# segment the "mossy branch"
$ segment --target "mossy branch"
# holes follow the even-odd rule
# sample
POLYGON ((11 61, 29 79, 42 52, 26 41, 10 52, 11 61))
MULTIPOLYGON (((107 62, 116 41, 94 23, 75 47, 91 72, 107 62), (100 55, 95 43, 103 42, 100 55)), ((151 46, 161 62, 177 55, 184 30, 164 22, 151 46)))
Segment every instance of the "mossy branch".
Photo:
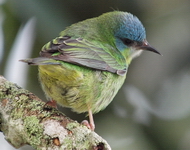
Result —
POLYGON ((109 150, 111 149, 107 142, 94 132, 93 132, 86 127, 70 119, 56 109, 49 106, 50 105, 45 105, 45 103, 33 94, 17 85, 7 81, 4 77, 0 76, 0 129, 4 134, 6 140, 16 148, 18 148, 26 144, 30 145, 34 148, 40 150, 69 150, 73 149, 78 150, 109 150))

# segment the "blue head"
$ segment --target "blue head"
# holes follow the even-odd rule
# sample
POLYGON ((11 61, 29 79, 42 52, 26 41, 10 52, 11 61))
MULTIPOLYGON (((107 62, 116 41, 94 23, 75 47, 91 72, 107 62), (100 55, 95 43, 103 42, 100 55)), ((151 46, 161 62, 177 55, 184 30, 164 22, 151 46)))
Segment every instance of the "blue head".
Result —
MULTIPOLYGON (((141 42, 146 39, 146 34, 144 26, 142 24, 138 18, 129 13, 121 13, 120 18, 118 15, 119 19, 118 17, 119 21, 118 19, 119 24, 118 29, 116 29, 114 34, 115 36, 118 40, 122 40, 122 41, 126 39, 133 41, 140 42, 141 42)), ((125 43, 121 44, 124 46, 123 44, 125 43)))
POLYGON ((158 50, 157 52, 153 47, 152 48, 146 40, 146 34, 145 29, 140 20, 135 16, 129 13, 125 12, 115 11, 117 12, 111 12, 114 13, 114 21, 118 23, 117 24, 114 28, 113 26, 115 40, 115 44, 117 48, 125 57, 129 59, 129 61, 140 54, 143 51, 141 50, 146 50, 154 52, 159 54, 158 50))

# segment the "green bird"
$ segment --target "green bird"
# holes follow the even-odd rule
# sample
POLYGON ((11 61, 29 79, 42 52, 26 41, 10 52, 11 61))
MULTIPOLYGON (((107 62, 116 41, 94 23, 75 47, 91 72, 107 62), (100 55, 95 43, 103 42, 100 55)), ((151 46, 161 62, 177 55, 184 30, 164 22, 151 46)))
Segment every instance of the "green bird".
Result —
POLYGON ((160 54, 157 50, 150 46, 146 39, 145 29, 137 17, 128 12, 116 11, 112 11, 101 15, 101 16, 85 20, 77 23, 70 26, 60 33, 60 36, 45 44, 40 52, 40 57, 22 60, 30 65, 38 65, 39 75, 39 79, 43 89, 48 99, 56 102, 63 107, 68 107, 78 113, 88 112, 89 118, 89 123, 85 121, 84 123, 94 131, 95 127, 93 118, 93 114, 102 110, 108 106, 124 83, 129 65, 132 59, 139 55, 143 50, 151 51, 160 54))

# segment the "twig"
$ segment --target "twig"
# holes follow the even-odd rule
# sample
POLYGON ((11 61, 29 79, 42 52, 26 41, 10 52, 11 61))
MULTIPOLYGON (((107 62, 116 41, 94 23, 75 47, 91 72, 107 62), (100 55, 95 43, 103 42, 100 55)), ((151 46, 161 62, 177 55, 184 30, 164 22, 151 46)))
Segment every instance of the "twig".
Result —
POLYGON ((56 109, 46 104, 32 93, 6 80, 4 77, 0 76, 0 129, 4 134, 6 140, 16 148, 18 148, 26 144, 30 145, 34 148, 40 150, 111 150, 111 149, 107 142, 94 132, 93 132, 86 127, 70 119, 56 109))

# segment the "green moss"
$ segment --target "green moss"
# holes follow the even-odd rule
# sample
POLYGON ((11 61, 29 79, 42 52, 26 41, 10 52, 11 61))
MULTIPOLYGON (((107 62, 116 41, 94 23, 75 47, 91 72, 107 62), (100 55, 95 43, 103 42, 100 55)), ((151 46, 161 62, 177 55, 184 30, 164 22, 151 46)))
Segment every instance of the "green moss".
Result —
POLYGON ((28 96, 27 96, 23 94, 19 96, 19 99, 23 101, 23 100, 27 100, 28 98, 28 96))
POLYGON ((74 132, 71 132, 75 135, 72 135, 72 138, 69 138, 69 137, 64 140, 64 143, 69 146, 69 145, 73 145, 73 146, 75 145, 80 146, 81 149, 85 149, 89 147, 89 140, 88 135, 87 131, 86 133, 87 129, 86 130, 78 126, 81 126, 76 122, 70 122, 72 123, 68 123, 66 127, 69 130, 74 132), (75 140, 73 141, 72 139, 74 138, 75 140))
POLYGON ((24 128, 26 135, 27 133, 26 137, 28 137, 31 142, 31 145, 40 145, 43 132, 43 128, 38 119, 36 116, 28 116, 28 118, 27 116, 25 120, 24 118, 24 124, 25 130, 24 128))
POLYGON ((76 122, 70 122, 72 123, 68 123, 66 127, 67 129, 72 131, 74 128, 78 127, 78 123, 76 122))

